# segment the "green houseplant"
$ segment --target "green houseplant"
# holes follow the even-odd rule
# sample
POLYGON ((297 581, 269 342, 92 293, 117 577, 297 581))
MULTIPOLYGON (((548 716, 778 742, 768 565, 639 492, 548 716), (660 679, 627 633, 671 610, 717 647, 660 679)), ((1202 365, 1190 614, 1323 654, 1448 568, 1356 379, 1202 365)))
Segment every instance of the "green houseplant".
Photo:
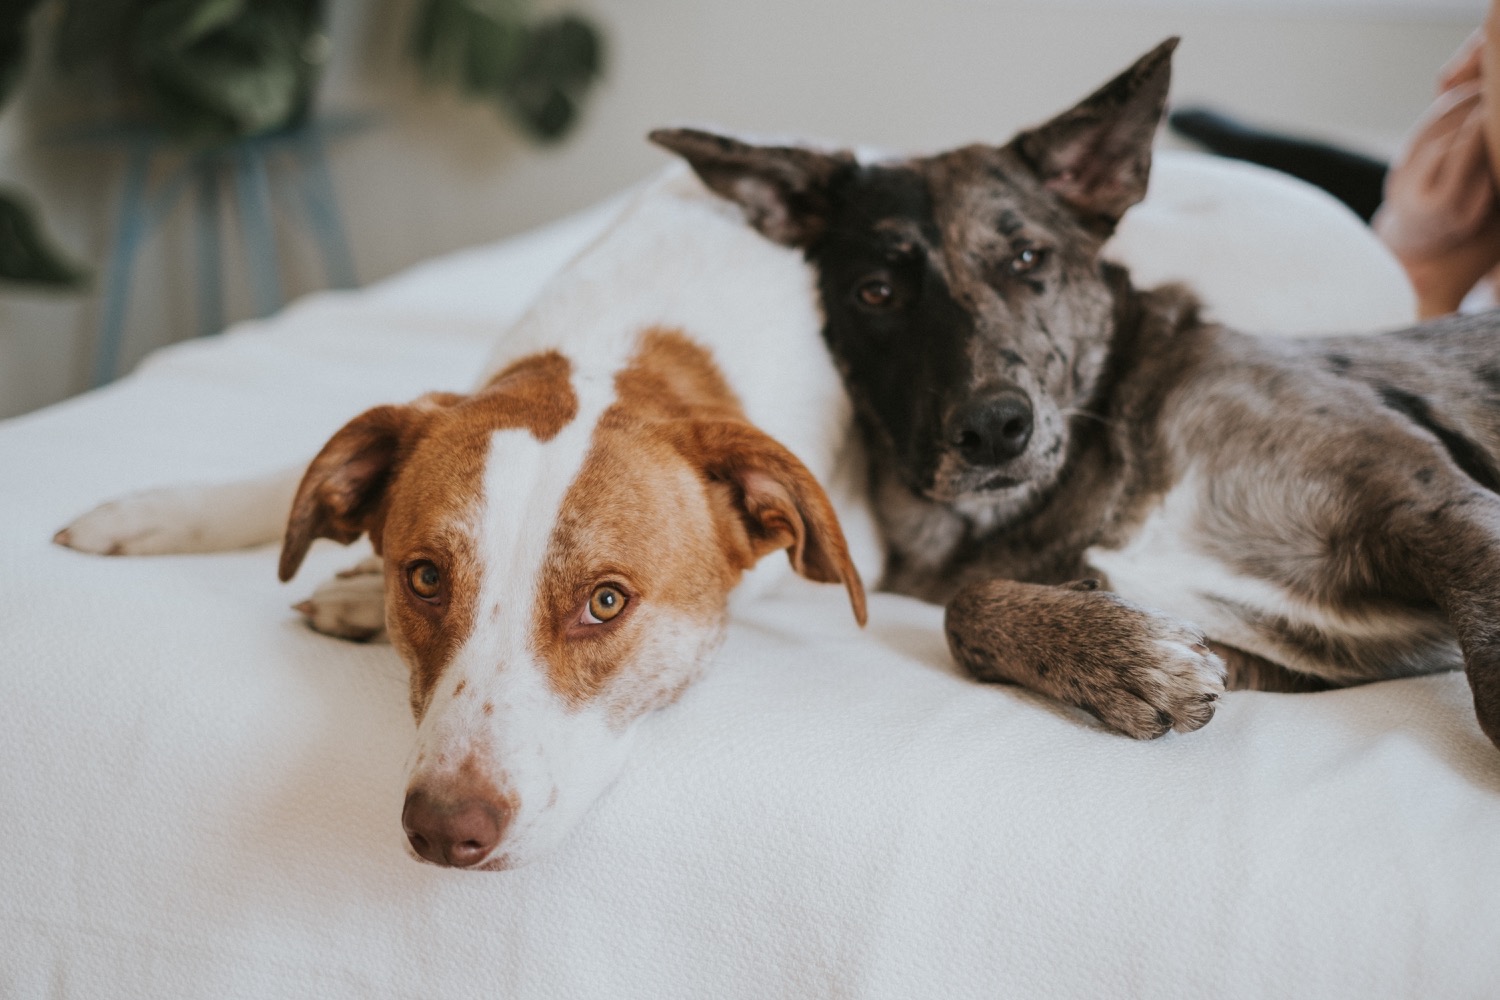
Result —
MULTIPOLYGON (((79 284, 84 276, 82 270, 57 251, 45 236, 36 211, 28 198, 13 186, 0 184, 0 281, 40 287, 69 288, 79 284)), ((41 0, 14 0, 0 8, 0 108, 6 103, 18 83, 25 49, 27 22, 41 0)))
MULTIPOLYGON (((0 7, 0 103, 12 92, 22 69, 28 25, 37 8, 50 1, 58 6, 51 40, 61 72, 95 76, 122 100, 120 113, 190 148, 224 146, 242 139, 297 127, 310 113, 326 53, 325 0, 14 0, 0 7)), ((582 99, 601 72, 602 44, 598 31, 585 19, 572 14, 536 18, 529 0, 421 0, 412 24, 409 52, 428 83, 453 88, 466 97, 491 102, 529 136, 543 142, 560 139, 575 124, 582 99)), ((28 201, 16 190, 0 187, 0 280, 67 286, 79 282, 81 271, 51 248, 28 201)))

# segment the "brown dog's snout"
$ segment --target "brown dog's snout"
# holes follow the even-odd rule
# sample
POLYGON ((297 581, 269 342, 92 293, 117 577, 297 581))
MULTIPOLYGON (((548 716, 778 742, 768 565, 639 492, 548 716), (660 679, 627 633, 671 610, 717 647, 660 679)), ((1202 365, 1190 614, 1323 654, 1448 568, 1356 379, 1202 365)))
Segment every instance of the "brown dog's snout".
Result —
POLYGON ((948 421, 946 439, 971 465, 996 465, 1015 458, 1024 452, 1032 434, 1034 423, 1033 409, 1027 396, 1020 391, 1008 390, 972 400, 954 410, 948 421))
POLYGON ((402 825, 412 847, 421 858, 436 864, 460 868, 472 867, 485 859, 500 841, 511 812, 509 805, 500 797, 483 790, 457 785, 440 794, 417 788, 408 792, 402 814, 402 825))

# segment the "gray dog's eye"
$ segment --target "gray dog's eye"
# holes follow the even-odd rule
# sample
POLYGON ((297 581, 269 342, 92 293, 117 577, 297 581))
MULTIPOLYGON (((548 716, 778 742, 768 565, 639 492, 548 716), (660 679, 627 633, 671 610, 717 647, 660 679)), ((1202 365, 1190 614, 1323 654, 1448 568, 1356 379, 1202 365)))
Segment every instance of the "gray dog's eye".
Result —
POLYGON ((1021 250, 1012 257, 1007 267, 1012 275, 1020 275, 1028 273, 1039 267, 1046 257, 1046 249, 1038 247, 1029 247, 1021 250))

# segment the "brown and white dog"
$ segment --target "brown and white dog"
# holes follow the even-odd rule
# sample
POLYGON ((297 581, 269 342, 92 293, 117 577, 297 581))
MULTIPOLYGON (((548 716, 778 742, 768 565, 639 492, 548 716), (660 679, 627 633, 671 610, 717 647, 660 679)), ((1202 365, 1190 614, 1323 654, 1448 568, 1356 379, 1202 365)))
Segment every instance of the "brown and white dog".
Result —
POLYGON ((1500 312, 1376 336, 1299 340, 1248 336, 1203 319, 1196 299, 1180 286, 1141 291, 1099 252, 1125 212, 1145 195, 1153 138, 1168 92, 1172 38, 1073 109, 1001 146, 975 145, 930 157, 866 164, 853 155, 749 144, 686 129, 657 133, 771 240, 801 249, 818 271, 826 342, 841 369, 871 456, 873 497, 889 553, 884 587, 947 603, 947 635, 956 658, 978 678, 1016 682, 1087 710, 1121 732, 1144 738, 1206 725, 1233 666, 1233 683, 1288 689, 1335 686, 1465 667, 1483 732, 1500 742, 1500 312))
MULTIPOLYGON (((431 394, 408 404, 376 407, 346 424, 307 468, 258 482, 158 490, 97 508, 59 533, 59 542, 88 551, 128 554, 217 550, 284 537, 279 575, 291 579, 314 540, 370 538, 379 558, 320 591, 304 609, 324 631, 365 638, 384 628, 410 668, 410 703, 419 727, 402 819, 412 849, 427 861, 464 868, 497 869, 524 863, 554 848, 618 772, 637 719, 674 699, 699 675, 722 633, 730 594, 762 556, 784 549, 803 577, 844 584, 859 623, 865 622, 864 592, 830 500, 819 485, 847 445, 850 413, 836 374, 820 348, 812 278, 800 255, 762 240, 682 167, 637 196, 603 236, 549 284, 532 310, 503 337, 486 375, 472 394, 431 394)), ((768 560, 745 586, 764 590, 779 570, 768 560)))

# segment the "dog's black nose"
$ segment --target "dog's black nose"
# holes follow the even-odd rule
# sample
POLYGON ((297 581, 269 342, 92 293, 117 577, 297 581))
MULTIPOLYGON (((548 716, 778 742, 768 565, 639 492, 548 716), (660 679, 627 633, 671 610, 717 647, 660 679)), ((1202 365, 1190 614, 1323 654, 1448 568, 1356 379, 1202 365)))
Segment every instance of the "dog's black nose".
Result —
POLYGON ((1006 391, 969 402, 955 410, 949 421, 948 440, 969 463, 976 465, 994 465, 1013 459, 1025 451, 1033 430, 1033 410, 1027 397, 1018 391, 1006 391))

